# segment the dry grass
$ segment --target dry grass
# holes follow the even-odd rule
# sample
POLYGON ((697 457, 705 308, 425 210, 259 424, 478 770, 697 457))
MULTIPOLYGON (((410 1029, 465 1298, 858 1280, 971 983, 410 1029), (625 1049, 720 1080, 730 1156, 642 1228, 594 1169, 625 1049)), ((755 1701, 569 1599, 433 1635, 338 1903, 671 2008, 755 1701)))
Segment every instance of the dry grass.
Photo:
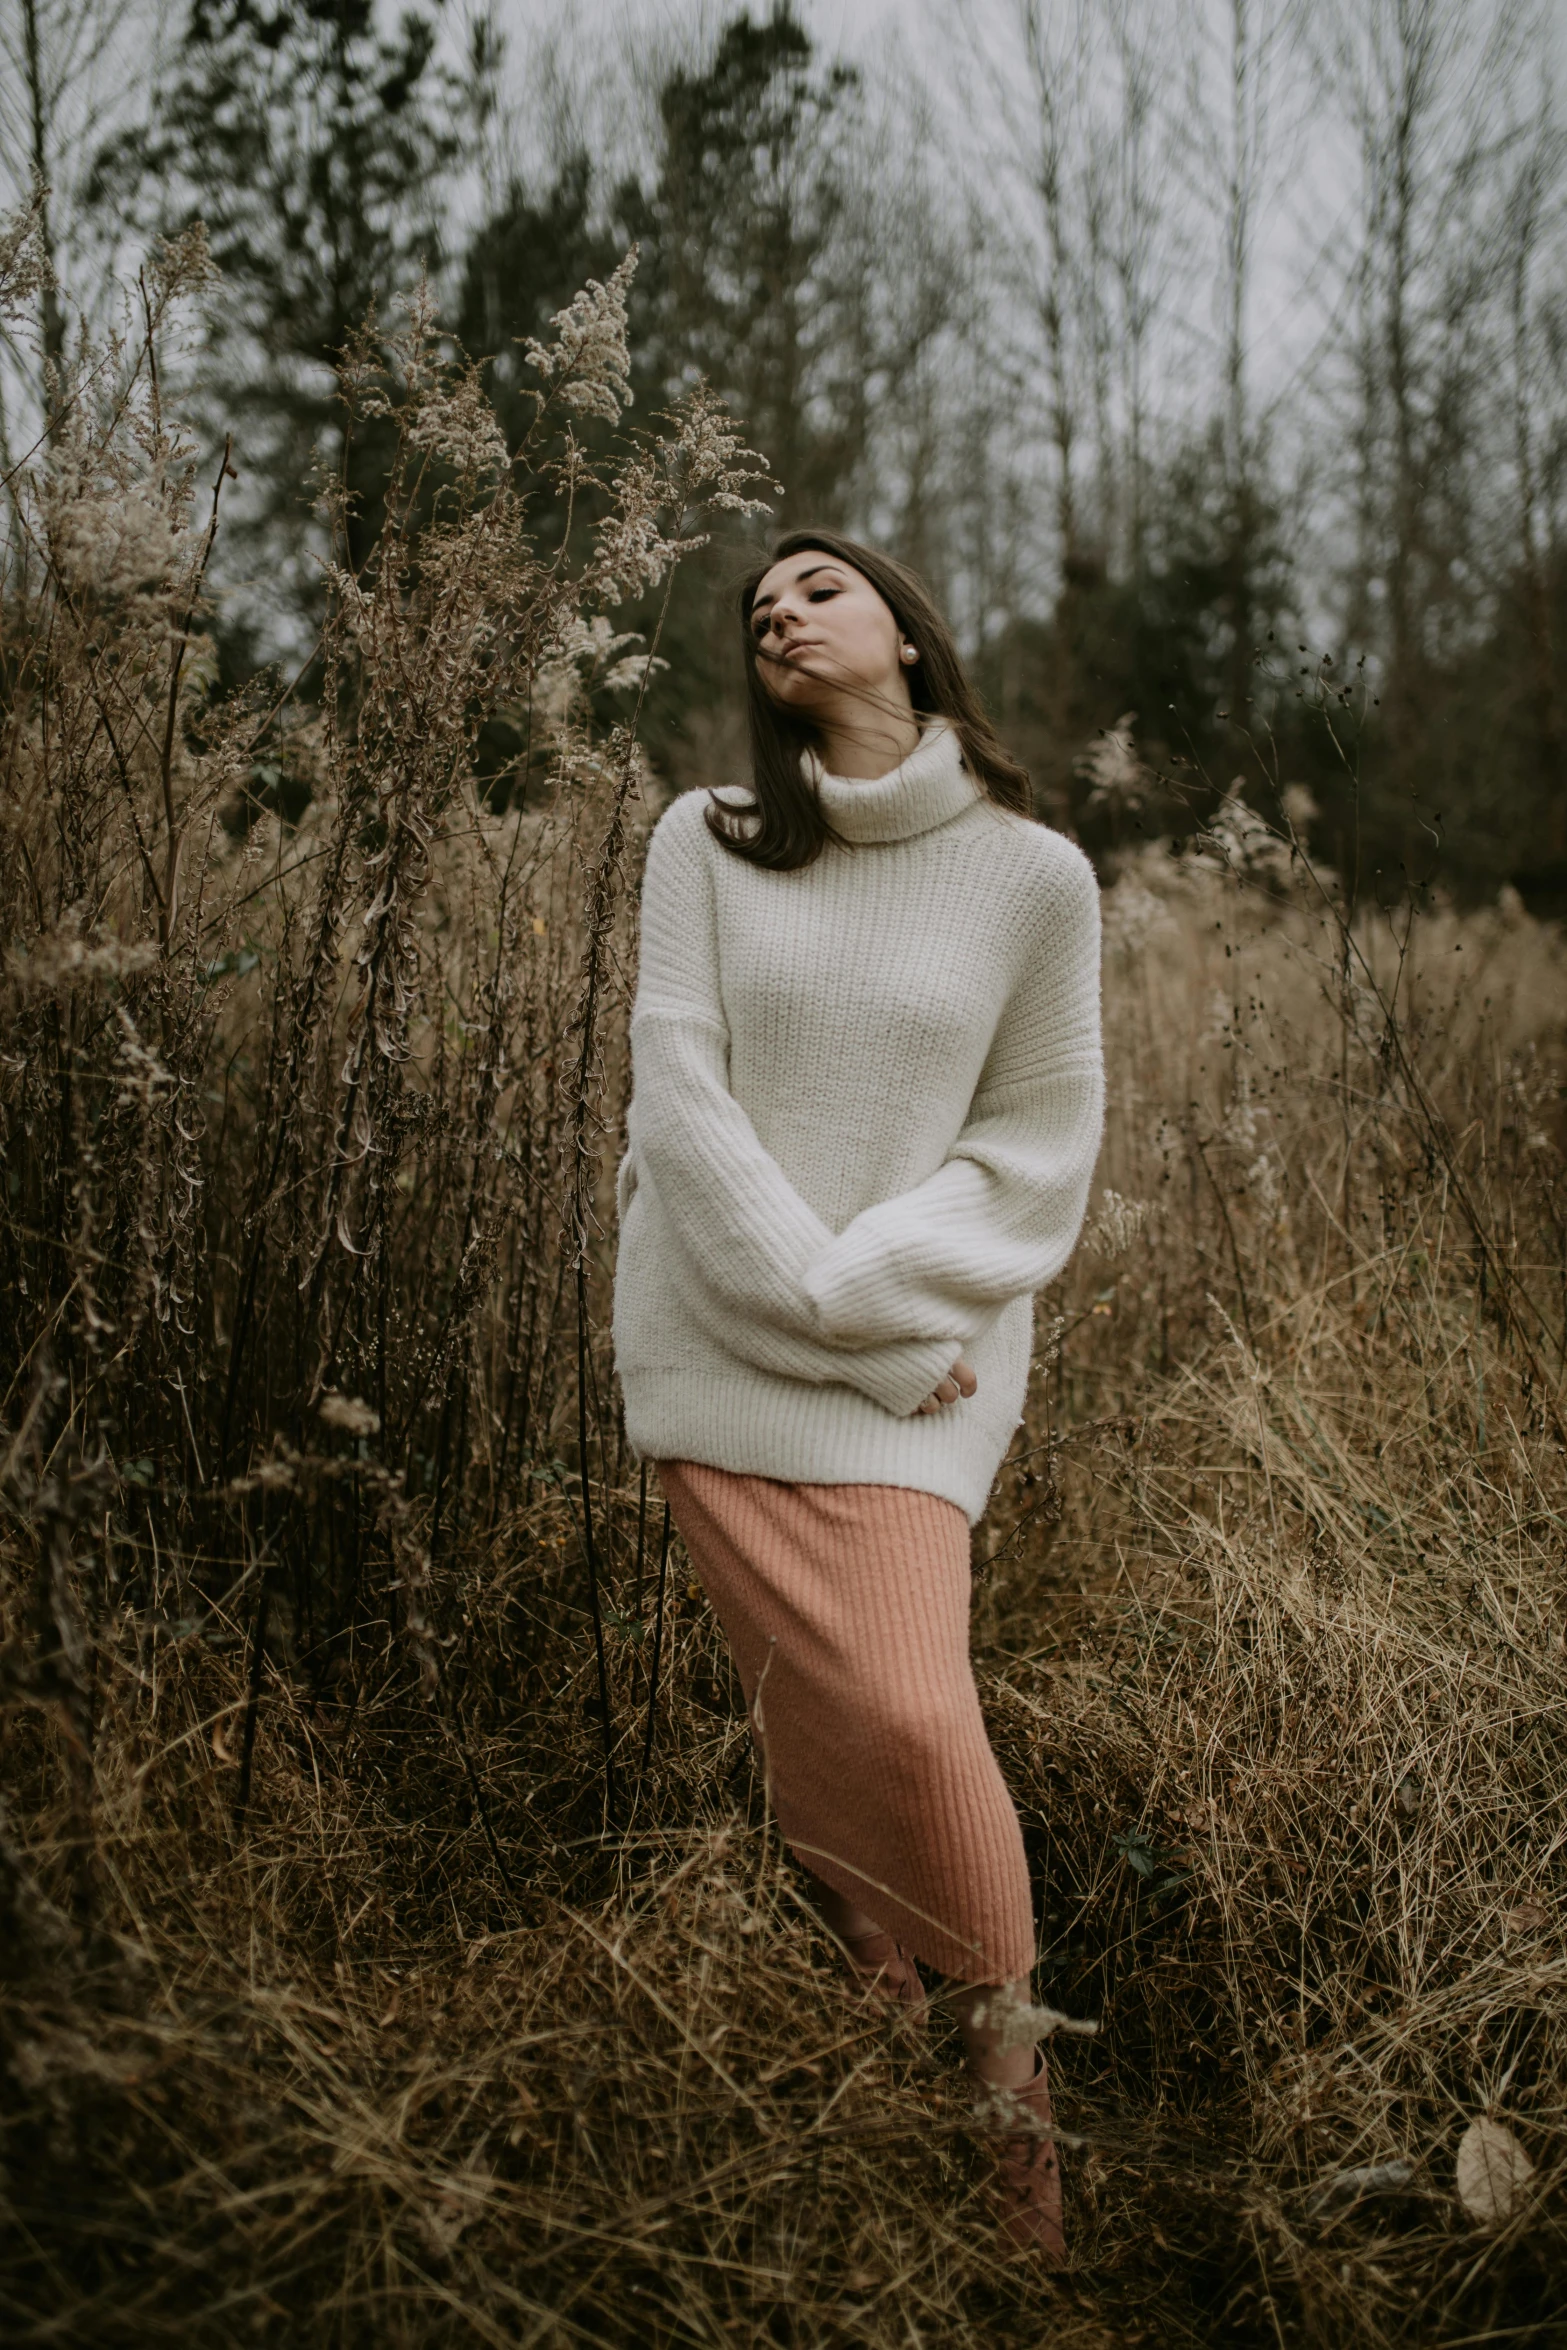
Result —
POLYGON ((709 416, 583 496, 588 546, 572 566, 542 565, 464 389, 422 345, 365 365, 365 399, 392 397, 410 469, 375 560, 336 596, 319 711, 212 708, 190 634, 205 527, 133 338, 71 427, 69 500, 40 477, 6 585, 4 1279, 10 1325, 1 1567, 0 2308, 15 2342, 584 2343, 1446 2344, 1556 2341, 1564 2208, 1563 1294, 1567 973, 1556 937, 1514 913, 1344 925, 1299 861, 1230 812, 1204 855, 1131 859, 1107 900, 1111 1123, 1092 1238, 1041 1313, 1036 1387, 976 1551, 978 1668, 1037 1872, 1045 1998, 1103 2027, 1058 2054, 1075 2268, 1054 2286, 997 2267, 951 2035, 923 2051, 847 1992, 768 1825, 722 1644, 676 1547, 660 1624, 659 1515, 619 1443, 608 1356, 609 1207, 633 941, 625 879, 649 811, 630 734, 606 726, 605 653, 571 630, 614 602, 646 530, 679 527, 671 470, 743 494, 709 416), (1482 2227, 1454 2195, 1458 2135, 1479 2114, 1515 2132, 1535 2172, 1509 2216, 1482 2227), (523 813, 473 789, 479 730, 514 721, 523 813), (293 830, 246 801, 278 758, 315 793, 293 830), (605 1819, 601 1659, 618 1800, 605 1819), (641 1767, 655 1650, 661 1662, 651 1766, 641 1767))

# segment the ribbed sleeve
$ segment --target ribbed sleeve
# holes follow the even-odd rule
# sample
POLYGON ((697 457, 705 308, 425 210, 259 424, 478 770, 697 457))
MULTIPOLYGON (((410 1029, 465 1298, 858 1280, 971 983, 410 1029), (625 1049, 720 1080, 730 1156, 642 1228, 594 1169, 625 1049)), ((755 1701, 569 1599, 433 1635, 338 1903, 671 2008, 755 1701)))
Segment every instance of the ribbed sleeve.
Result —
POLYGON ((1021 1292, 1038 1291, 1058 1274, 1076 1243, 1101 1138, 1104 1082, 1099 1037, 1099 910, 1097 886, 1085 859, 1064 864, 1048 903, 1040 909, 1038 943, 1026 973, 1005 1006, 968 1118, 941 1168, 914 1189, 865 1209, 807 1267, 803 1281, 826 1334, 844 1343, 885 1343, 938 1328, 963 1342, 973 1337, 996 1308, 1021 1292))

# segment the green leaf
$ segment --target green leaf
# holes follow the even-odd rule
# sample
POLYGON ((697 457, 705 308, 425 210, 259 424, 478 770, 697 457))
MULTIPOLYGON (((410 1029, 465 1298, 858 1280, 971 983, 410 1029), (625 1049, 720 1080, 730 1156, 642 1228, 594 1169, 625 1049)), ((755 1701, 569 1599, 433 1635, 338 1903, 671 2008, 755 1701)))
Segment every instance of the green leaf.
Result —
POLYGON ((244 946, 228 951, 204 967, 198 975, 200 984, 209 985, 226 976, 245 977, 257 967, 261 959, 260 949, 248 941, 244 946))
POLYGON ((1130 1827, 1112 1838, 1112 1848, 1118 1851, 1137 1877, 1146 1885, 1150 1896, 1157 1897, 1175 1889, 1188 1880, 1191 1871, 1179 1865, 1174 1855, 1163 1852, 1140 1828, 1130 1827))
POLYGON ((1160 1864, 1159 1856, 1142 1831, 1130 1827, 1112 1839, 1112 1844, 1138 1876, 1149 1880, 1156 1874, 1160 1864))

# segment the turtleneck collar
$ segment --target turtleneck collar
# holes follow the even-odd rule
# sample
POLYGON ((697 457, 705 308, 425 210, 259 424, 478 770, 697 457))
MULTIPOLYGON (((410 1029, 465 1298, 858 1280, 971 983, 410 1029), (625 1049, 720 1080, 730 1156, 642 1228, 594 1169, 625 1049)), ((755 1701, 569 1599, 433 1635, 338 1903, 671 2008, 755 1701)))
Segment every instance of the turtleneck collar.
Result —
POLYGON ((809 750, 802 755, 802 771, 816 783, 822 812, 840 838, 857 844, 894 841, 912 837, 949 821, 971 806, 980 795, 976 780, 963 761, 958 736, 945 718, 929 720, 914 751, 899 766, 877 779, 842 778, 826 772, 817 754, 809 750))

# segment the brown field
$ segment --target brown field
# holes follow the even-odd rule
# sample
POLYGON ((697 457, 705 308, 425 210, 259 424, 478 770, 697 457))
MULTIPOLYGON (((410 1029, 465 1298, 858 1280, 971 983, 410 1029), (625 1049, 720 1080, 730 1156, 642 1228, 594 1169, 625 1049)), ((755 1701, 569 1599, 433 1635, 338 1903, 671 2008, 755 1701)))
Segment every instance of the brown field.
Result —
POLYGON ((1040 1317, 1030 1410, 976 1543, 975 1650, 989 1719, 1025 1821, 1041 1906, 1041 1996, 1099 2031, 1056 2043, 1074 2268, 1057 2284, 996 2265, 954 2034, 923 2055, 847 1992, 769 1825, 720 1639, 676 1545, 660 1617, 659 1509, 619 1439, 606 1328, 638 847, 659 798, 633 747, 635 680, 576 625, 668 564, 647 533, 745 483, 702 412, 601 492, 570 572, 538 556, 471 400, 415 341, 395 356, 403 456, 376 556, 334 599, 318 701, 213 703, 192 629, 207 519, 140 350, 116 355, 123 397, 83 399, 30 517, 4 614, 4 1290, 0 1918, 0 2311, 14 2343, 563 2344, 1541 2344, 1562 2339, 1567 1986, 1563 1347, 1567 1278, 1567 967, 1557 935, 1519 910, 1346 913, 1339 884, 1233 806, 1189 854, 1128 857, 1105 898, 1110 1122, 1090 1234, 1040 1317), (474 789, 481 724, 528 708, 524 812, 474 789), (259 803, 269 761, 312 787, 295 825, 259 803), (1490 2190, 1457 2167, 1474 2122, 1493 2126, 1490 2190), (607 1815, 598 1658, 609 1698, 615 1808, 607 1815))

